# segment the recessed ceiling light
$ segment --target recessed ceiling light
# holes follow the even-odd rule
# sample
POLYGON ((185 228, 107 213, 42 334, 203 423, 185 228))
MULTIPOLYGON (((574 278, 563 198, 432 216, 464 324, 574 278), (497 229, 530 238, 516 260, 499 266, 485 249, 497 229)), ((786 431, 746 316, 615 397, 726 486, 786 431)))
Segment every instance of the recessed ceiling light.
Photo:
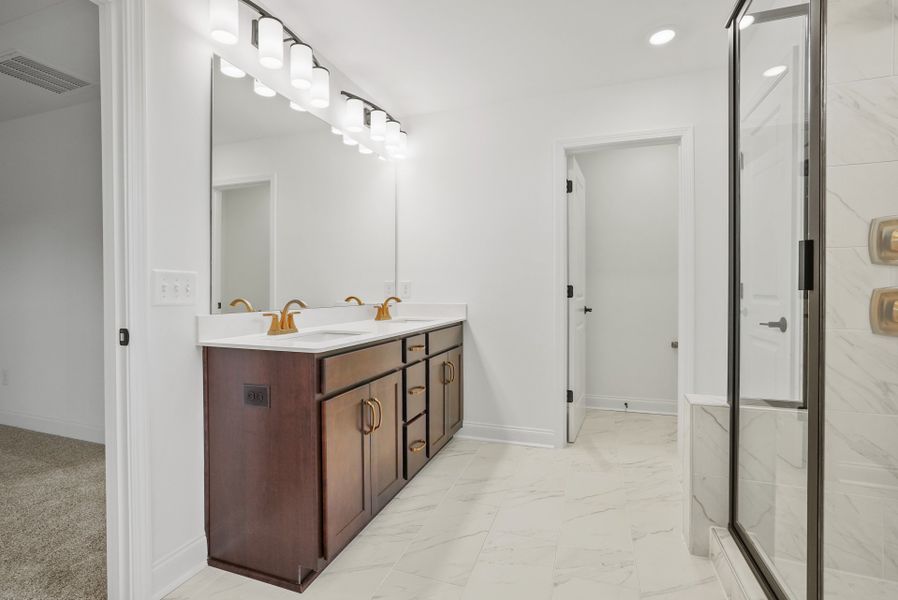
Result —
POLYGON ((649 38, 649 42, 651 45, 658 46, 666 44, 673 40, 676 36, 676 32, 671 29, 663 29, 655 33, 649 38))
POLYGON ((787 71, 787 67, 784 65, 778 65, 773 67, 769 68, 763 72, 763 76, 770 78, 779 76, 787 71))
POLYGON ((744 30, 753 24, 756 18, 752 15, 745 15, 740 19, 739 24, 739 29, 744 30))

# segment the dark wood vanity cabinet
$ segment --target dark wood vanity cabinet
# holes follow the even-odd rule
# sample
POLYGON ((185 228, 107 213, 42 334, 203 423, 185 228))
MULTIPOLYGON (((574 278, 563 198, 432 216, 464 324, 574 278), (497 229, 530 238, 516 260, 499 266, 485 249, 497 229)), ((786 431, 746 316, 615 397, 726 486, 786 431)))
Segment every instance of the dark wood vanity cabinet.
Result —
POLYGON ((302 592, 329 563, 461 427, 463 416, 462 377, 462 327, 458 325, 357 348, 321 354, 215 348, 204 349, 206 490, 206 525, 210 565, 302 592))

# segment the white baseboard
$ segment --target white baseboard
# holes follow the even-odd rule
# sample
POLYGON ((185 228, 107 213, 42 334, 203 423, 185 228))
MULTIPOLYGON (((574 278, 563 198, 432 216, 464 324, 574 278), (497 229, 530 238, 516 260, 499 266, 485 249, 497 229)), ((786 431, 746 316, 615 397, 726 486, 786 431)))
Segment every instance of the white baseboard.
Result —
POLYGON ((668 415, 677 415, 677 405, 674 399, 654 399, 638 398, 618 397, 594 395, 586 395, 586 404, 587 408, 596 409, 642 413, 668 415))
POLYGON ((498 425, 465 421, 462 429, 456 434, 457 438, 540 447, 555 447, 555 432, 548 429, 543 429, 498 425))
POLYGON ((38 432, 102 444, 106 441, 103 429, 65 420, 28 414, 16 411, 0 410, 0 424, 38 432))
POLYGON ((152 567, 152 599, 160 600, 194 576, 206 566, 207 556, 207 545, 205 535, 201 535, 168 554, 155 562, 152 567))

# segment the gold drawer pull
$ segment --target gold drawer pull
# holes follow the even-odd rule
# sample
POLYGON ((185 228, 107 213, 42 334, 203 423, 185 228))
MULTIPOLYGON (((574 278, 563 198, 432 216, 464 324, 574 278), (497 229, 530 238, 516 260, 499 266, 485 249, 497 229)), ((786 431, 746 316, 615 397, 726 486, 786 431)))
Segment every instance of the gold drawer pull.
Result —
POLYGON ((408 351, 415 352, 422 351, 425 349, 425 345, 413 345, 408 347, 408 351))
POLYGON ((423 394, 426 389, 426 387, 422 386, 415 386, 417 387, 413 387, 408 390, 408 394, 413 396, 423 394))
POLYGON ((414 442, 409 445, 409 450, 413 453, 419 453, 424 450, 426 446, 426 442, 423 440, 419 440, 414 442))

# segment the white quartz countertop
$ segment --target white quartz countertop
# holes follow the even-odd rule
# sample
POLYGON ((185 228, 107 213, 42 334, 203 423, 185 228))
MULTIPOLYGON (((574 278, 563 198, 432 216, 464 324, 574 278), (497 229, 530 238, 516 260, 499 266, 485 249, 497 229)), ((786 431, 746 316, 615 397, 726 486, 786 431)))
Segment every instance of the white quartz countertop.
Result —
POLYGON ((266 334, 270 318, 254 313, 223 315, 206 315, 198 317, 198 345, 206 347, 309 353, 320 353, 346 349, 460 323, 466 321, 466 305, 401 305, 390 308, 394 319, 386 321, 374 321, 374 307, 341 307, 318 309, 305 309, 295 316, 298 333, 270 336, 266 334))

